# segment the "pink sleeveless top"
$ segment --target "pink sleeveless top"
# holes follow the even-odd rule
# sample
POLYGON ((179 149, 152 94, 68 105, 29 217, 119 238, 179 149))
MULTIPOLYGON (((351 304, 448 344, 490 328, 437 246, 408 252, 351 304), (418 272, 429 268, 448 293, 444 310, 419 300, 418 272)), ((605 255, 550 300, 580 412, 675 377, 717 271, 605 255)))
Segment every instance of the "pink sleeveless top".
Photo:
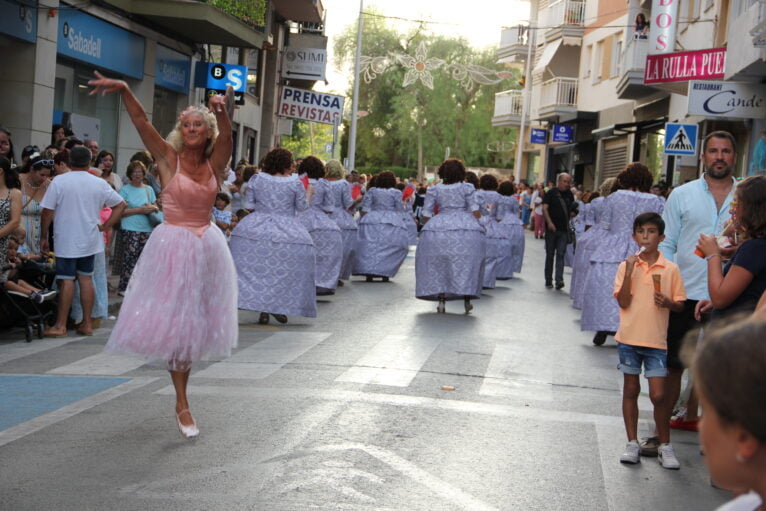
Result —
POLYGON ((207 164, 210 171, 210 177, 205 185, 200 184, 188 176, 181 170, 179 158, 175 174, 166 188, 162 191, 162 198, 164 222, 170 225, 186 228, 198 237, 202 237, 207 229, 211 224, 211 213, 219 187, 209 162, 207 164))

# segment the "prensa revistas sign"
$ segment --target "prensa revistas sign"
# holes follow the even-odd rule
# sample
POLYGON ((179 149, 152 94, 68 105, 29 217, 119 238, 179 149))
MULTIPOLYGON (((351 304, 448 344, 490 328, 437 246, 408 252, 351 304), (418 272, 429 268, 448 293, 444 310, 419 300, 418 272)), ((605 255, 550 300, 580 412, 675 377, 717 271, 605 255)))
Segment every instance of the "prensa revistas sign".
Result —
POLYGON ((761 119, 766 118, 766 85, 753 83, 719 82, 691 82, 689 86, 688 99, 688 114, 709 117, 722 117, 748 119, 761 119))
POLYGON ((328 124, 340 124, 343 112, 344 97, 308 90, 286 87, 282 87, 279 110, 280 116, 305 120, 328 124))
POLYGON ((644 84, 650 84, 697 80, 714 80, 724 78, 726 48, 717 48, 682 52, 647 55, 644 78, 644 84))

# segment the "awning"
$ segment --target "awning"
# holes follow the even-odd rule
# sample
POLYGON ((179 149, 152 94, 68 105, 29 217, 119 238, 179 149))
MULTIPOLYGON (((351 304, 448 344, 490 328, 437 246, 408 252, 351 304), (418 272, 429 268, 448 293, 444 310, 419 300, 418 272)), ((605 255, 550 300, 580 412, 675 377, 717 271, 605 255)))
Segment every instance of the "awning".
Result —
POLYGON ((562 39, 558 39, 554 42, 549 44, 544 48, 543 52, 539 61, 533 70, 533 74, 542 73, 552 60, 556 52, 562 43, 562 39))
POLYGON ((301 22, 322 23, 324 16, 324 9, 321 0, 274 0, 274 8, 283 18, 296 22, 301 22))
POLYGON ((253 27, 226 13, 212 5, 200 1, 180 0, 166 0, 161 2, 153 0, 107 0, 113 5, 129 13, 148 19, 156 25, 181 36, 192 42, 222 45, 234 47, 256 48, 261 46, 265 35, 253 27))
POLYGON ((663 128, 668 120, 667 116, 662 118, 636 122, 620 123, 598 129, 592 130, 591 134, 594 140, 598 140, 604 138, 656 130, 663 128))

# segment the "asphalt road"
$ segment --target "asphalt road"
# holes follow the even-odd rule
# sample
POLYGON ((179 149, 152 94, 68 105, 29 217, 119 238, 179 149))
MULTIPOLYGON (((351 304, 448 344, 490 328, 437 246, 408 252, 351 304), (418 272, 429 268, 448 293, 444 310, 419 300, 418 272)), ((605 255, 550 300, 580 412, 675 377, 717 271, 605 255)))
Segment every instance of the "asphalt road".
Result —
MULTIPOLYGON (((0 510, 293 510, 316 509, 363 510, 616 510, 715 509, 729 494, 711 487, 695 433, 673 431, 673 442, 683 468, 668 472, 651 457, 636 466, 622 466, 618 460, 626 441, 620 411, 620 376, 613 339, 601 348, 591 345, 591 333, 581 332, 566 291, 545 290, 542 277, 543 243, 529 236, 523 274, 485 293, 470 316, 462 313, 462 302, 449 302, 447 315, 437 315, 434 303, 414 300, 414 250, 391 283, 365 283, 355 279, 334 296, 320 299, 318 319, 290 318, 288 325, 256 325, 256 313, 240 313, 240 345, 228 361, 199 364, 192 373, 189 398, 202 435, 192 442, 181 437, 174 422, 172 387, 166 372, 134 359, 101 354, 110 328, 100 329, 95 337, 36 340, 29 344, 11 340, 23 336, 17 332, 0 336, 0 510)), ((651 431, 651 405, 645 395, 640 399, 642 436, 651 431)))

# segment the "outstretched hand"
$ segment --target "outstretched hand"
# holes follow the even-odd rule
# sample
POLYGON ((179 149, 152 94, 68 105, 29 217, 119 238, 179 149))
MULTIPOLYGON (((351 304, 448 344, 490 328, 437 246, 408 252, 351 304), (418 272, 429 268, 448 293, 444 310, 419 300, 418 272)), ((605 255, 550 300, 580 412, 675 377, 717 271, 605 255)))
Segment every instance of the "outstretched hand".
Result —
POLYGON ((95 87, 90 91, 89 95, 96 95, 99 91, 103 95, 114 92, 118 92, 127 87, 127 85, 125 81, 106 78, 97 71, 94 71, 94 74, 97 78, 88 81, 88 85, 95 87))
POLYGON ((214 95, 209 96, 208 108, 215 114, 219 114, 225 112, 227 113, 230 119, 233 117, 235 100, 234 95, 234 89, 229 85, 224 96, 214 95))

